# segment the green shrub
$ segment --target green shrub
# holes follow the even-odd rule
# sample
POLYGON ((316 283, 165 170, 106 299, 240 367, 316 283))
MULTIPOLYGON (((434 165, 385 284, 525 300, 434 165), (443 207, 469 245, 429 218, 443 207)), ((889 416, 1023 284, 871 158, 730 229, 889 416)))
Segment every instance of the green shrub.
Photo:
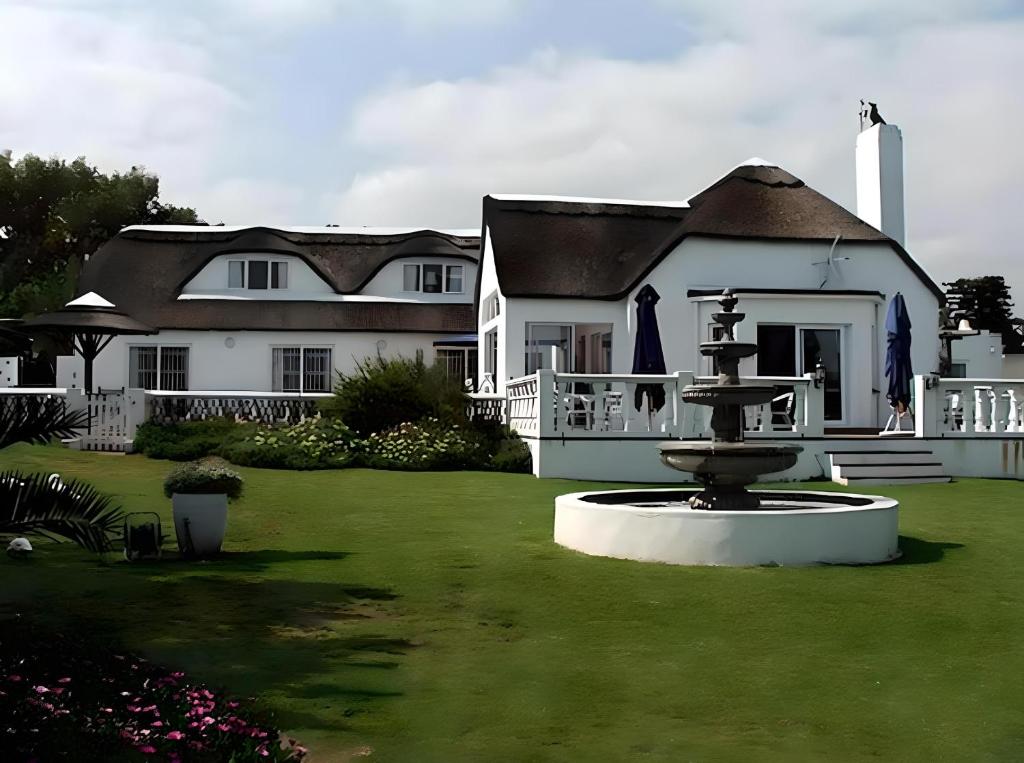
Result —
POLYGON ((238 465, 266 468, 293 469, 302 470, 340 468, 352 465, 359 442, 354 434, 341 420, 318 417, 290 426, 259 427, 248 432, 245 437, 230 443, 218 449, 218 454, 238 465))
POLYGON ((431 417, 455 424, 464 423, 466 402, 464 390, 458 381, 449 378, 443 365, 426 366, 419 352, 414 360, 402 357, 387 359, 380 357, 364 360, 352 375, 341 375, 335 389, 335 395, 321 404, 324 414, 341 419, 359 435, 364 436, 391 429, 404 423, 431 417))
POLYGON ((203 461, 193 461, 176 466, 168 475, 164 483, 164 492, 167 497, 177 494, 226 494, 231 501, 239 498, 243 490, 242 478, 238 473, 220 464, 203 461))
POLYGON ((407 470, 448 470, 485 468, 489 461, 489 453, 481 439, 472 431, 455 424, 447 424, 436 418, 430 417, 416 424, 406 422, 386 431, 372 434, 363 442, 363 451, 367 465, 376 468, 407 470))
POLYGON ((207 420, 182 422, 170 424, 147 422, 138 427, 134 441, 134 450, 152 458, 165 459, 177 461, 190 461, 214 454, 222 447, 238 439, 255 430, 256 425, 236 423, 232 418, 212 418, 207 420))
POLYGON ((529 449, 523 441, 514 433, 511 434, 500 442, 497 449, 490 462, 491 468, 496 471, 516 473, 532 473, 532 457, 529 449))

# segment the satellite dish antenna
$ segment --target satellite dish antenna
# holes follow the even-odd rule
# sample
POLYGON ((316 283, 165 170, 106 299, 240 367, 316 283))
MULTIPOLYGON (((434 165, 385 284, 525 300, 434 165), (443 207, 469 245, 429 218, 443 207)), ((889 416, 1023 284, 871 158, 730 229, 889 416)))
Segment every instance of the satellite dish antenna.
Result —
POLYGON ((823 288, 828 282, 837 262, 852 260, 849 256, 836 257, 835 254, 837 247, 841 239, 841 234, 837 234, 830 247, 826 260, 813 263, 813 265, 825 267, 825 273, 824 278, 819 286, 819 289, 823 288))

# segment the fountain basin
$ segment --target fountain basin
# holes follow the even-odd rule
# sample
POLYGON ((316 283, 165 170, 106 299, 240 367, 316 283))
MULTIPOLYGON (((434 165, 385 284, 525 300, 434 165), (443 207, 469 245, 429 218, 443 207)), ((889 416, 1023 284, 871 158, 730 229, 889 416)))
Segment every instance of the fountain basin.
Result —
POLYGON ((757 510, 723 511, 690 508, 687 500, 700 491, 672 489, 569 493, 556 498, 554 540, 560 545, 589 555, 682 565, 739 566, 777 565, 792 566, 820 564, 876 564, 898 558, 898 501, 884 497, 833 492, 801 491, 753 491, 762 504, 757 510))
POLYGON ((662 461, 667 465, 677 470, 705 475, 714 474, 719 482, 728 482, 727 477, 735 475, 743 478, 783 471, 793 466, 802 450, 801 446, 767 442, 761 443, 748 441, 737 443, 703 441, 668 441, 659 444, 662 461))
POLYGON ((684 387, 680 397, 686 402, 708 406, 718 405, 729 406, 738 406, 759 405, 770 401, 777 395, 776 386, 761 386, 749 384, 736 385, 720 384, 710 384, 708 385, 691 385, 684 387))

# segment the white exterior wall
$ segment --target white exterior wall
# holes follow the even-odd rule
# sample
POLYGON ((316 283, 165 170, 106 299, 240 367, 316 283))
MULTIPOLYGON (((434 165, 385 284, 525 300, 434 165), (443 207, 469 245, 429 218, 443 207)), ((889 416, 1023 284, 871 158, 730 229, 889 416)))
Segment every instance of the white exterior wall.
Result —
POLYGON ((477 265, 466 260, 440 257, 411 257, 398 259, 388 263, 372 278, 359 293, 365 297, 402 299, 436 303, 473 303, 473 290, 477 275, 477 265), (426 264, 459 265, 463 266, 463 290, 459 293, 438 293, 404 292, 403 266, 406 264, 426 264))
POLYGON ((129 345, 169 345, 189 347, 189 374, 188 385, 190 390, 272 391, 271 348, 277 346, 312 346, 332 348, 332 359, 336 370, 343 373, 354 372, 357 362, 378 354, 378 342, 386 342, 380 353, 387 357, 402 356, 413 358, 419 349, 423 352, 425 362, 432 363, 435 357, 433 342, 446 336, 438 334, 359 332, 247 331, 182 331, 168 330, 152 336, 116 337, 94 362, 94 385, 98 388, 117 388, 129 386, 129 345), (229 338, 234 339, 234 347, 228 348, 225 342, 229 338))
POLYGON ((1001 336, 984 330, 977 335, 964 337, 952 342, 952 363, 966 363, 966 378, 995 379, 1004 378, 1004 373, 1001 336))
POLYGON ((896 125, 878 124, 859 133, 856 143, 856 167, 857 213, 860 218, 904 246, 906 242, 905 227, 902 134, 896 125))
POLYGON ((255 253, 251 254, 232 254, 217 256, 205 265, 182 289, 182 294, 197 295, 214 295, 253 299, 313 299, 334 294, 333 289, 299 257, 269 253, 255 253), (251 290, 246 288, 228 289, 229 262, 239 260, 265 260, 288 263, 288 289, 251 290))
MULTIPOLYGON (((546 440, 525 438, 534 458, 534 474, 539 477, 595 481, 675 484, 694 481, 693 475, 672 469, 661 462, 656 439, 616 440, 612 439, 546 440)), ((931 450, 950 476, 957 477, 1002 478, 1024 480, 1024 439, 1017 437, 993 437, 959 438, 950 437, 901 440, 899 444, 908 449, 918 446, 931 450)), ((800 445, 803 449, 795 466, 785 472, 764 475, 759 479, 762 483, 806 480, 829 476, 828 452, 845 451, 862 451, 869 448, 893 448, 894 444, 870 440, 833 437, 826 439, 786 439, 787 443, 800 445)))
POLYGON ((1007 354, 1003 356, 1002 367, 1003 369, 1002 378, 1009 379, 1024 379, 1024 354, 1007 354))
POLYGON ((354 300, 366 301, 375 299, 411 301, 425 303, 471 303, 473 299, 472 289, 475 282, 477 265, 467 260, 447 257, 413 257, 397 259, 386 264, 365 286, 357 295, 340 295, 303 260, 295 256, 266 253, 220 255, 211 260, 181 289, 184 295, 213 297, 217 296, 235 299, 339 301, 354 300), (246 288, 227 288, 229 261, 254 259, 288 263, 288 289, 251 290, 246 288), (463 290, 458 293, 403 292, 403 264, 424 264, 461 265, 463 269, 463 290))
POLYGON ((488 234, 485 229, 481 250, 480 275, 480 284, 477 307, 478 311, 478 379, 483 380, 486 366, 486 351, 485 336, 490 330, 497 329, 498 335, 498 348, 497 367, 494 374, 496 392, 504 389, 504 380, 512 377, 507 373, 506 348, 506 333, 508 302, 500 290, 494 262, 492 245, 488 234), (487 298, 496 293, 498 298, 499 314, 495 318, 487 320, 487 298))
MULTIPOLYGON (((629 304, 643 285, 650 282, 662 297, 658 305, 659 325, 669 373, 678 370, 705 370, 696 345, 706 339, 706 325, 713 310, 706 309, 707 320, 686 296, 688 289, 717 288, 818 289, 828 274, 827 290, 883 291, 888 301, 898 290, 903 293, 913 325, 912 363, 917 374, 937 369, 939 343, 937 333, 938 299, 890 247, 870 244, 840 243, 834 255, 851 259, 837 261, 828 273, 826 266, 813 264, 825 260, 832 242, 774 242, 712 239, 695 237, 685 240, 649 274, 630 295, 629 304)), ((737 309, 748 315, 738 327, 738 340, 756 341, 757 322, 778 322, 845 327, 844 348, 847 426, 874 427, 888 407, 883 394, 875 395, 871 389, 884 390, 885 314, 887 304, 868 296, 743 295, 737 309)), ((741 374, 755 374, 756 359, 747 359, 741 366, 741 374)))
MULTIPOLYGON (((939 343, 937 332, 938 299, 890 246, 841 242, 834 255, 851 259, 837 261, 829 273, 824 265, 814 265, 826 259, 832 242, 773 242, 692 237, 685 240, 644 278, 625 300, 614 302, 574 299, 511 299, 503 300, 499 359, 500 381, 524 374, 525 323, 530 322, 577 323, 606 323, 612 325, 612 373, 630 373, 635 335, 635 295, 646 284, 651 284, 661 296, 657 311, 668 373, 687 371, 706 372, 708 367, 696 346, 706 339, 707 325, 717 304, 686 297, 689 289, 755 288, 817 290, 828 275, 826 290, 881 291, 890 299, 899 290, 904 295, 913 325, 912 361, 916 374, 937 370, 939 343)), ((843 332, 844 389, 846 398, 846 426, 875 427, 889 415, 884 393, 885 314, 888 302, 869 295, 750 295, 742 296, 738 309, 748 316, 739 326, 738 340, 756 341, 757 323, 792 323, 841 328, 843 332)), ((492 255, 489 244, 485 248, 481 300, 492 290, 492 255)), ((755 375, 756 358, 741 363, 741 374, 755 375)))

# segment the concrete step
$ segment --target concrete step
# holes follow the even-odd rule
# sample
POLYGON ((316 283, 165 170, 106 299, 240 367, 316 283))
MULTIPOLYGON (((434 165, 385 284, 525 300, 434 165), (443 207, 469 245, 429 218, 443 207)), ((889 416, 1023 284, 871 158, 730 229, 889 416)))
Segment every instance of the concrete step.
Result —
POLYGON ((945 476, 937 477, 933 476, 929 477, 916 477, 909 476, 905 477, 842 477, 832 480, 840 484, 850 486, 889 485, 914 484, 937 483, 947 483, 951 481, 951 477, 945 476))
POLYGON ((840 478, 899 477, 923 477, 946 476, 942 463, 925 463, 923 464, 915 464, 877 465, 873 464, 859 465, 847 465, 839 468, 839 474, 840 478))
POLYGON ((937 459, 931 451, 908 451, 892 453, 835 453, 829 454, 830 463, 834 466, 867 465, 921 464, 938 463, 937 459))

